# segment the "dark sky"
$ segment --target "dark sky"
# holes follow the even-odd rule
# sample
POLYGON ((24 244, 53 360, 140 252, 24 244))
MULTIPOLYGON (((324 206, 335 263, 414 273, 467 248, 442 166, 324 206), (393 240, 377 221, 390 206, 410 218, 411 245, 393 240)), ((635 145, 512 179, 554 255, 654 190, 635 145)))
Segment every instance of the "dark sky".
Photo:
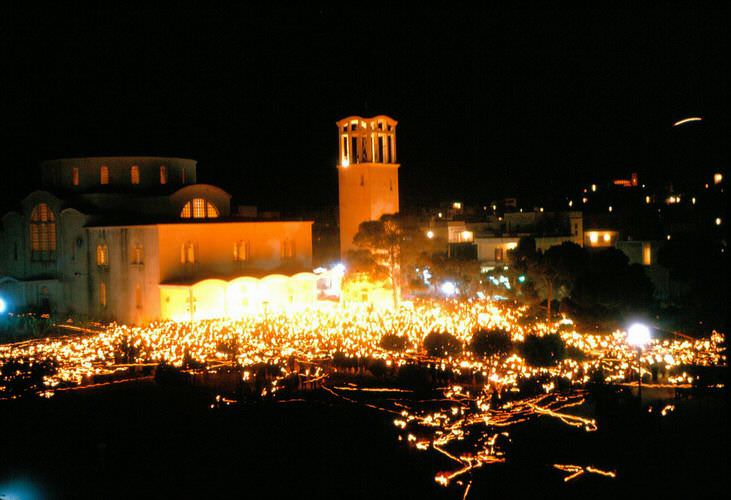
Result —
POLYGON ((171 10, 160 7, 99 6, 94 8, 0 7, 0 103, 6 191, 20 195, 37 187, 37 162, 43 159, 87 155, 173 155, 199 159, 199 180, 223 186, 240 202, 273 207, 319 206, 337 203, 337 119, 353 114, 388 114, 397 119, 402 203, 430 203, 447 199, 488 200, 502 196, 566 191, 581 183, 627 176, 635 170, 646 176, 663 174, 683 155, 707 164, 728 163, 728 13, 710 4, 690 3, 628 9, 571 10, 551 6, 540 10, 513 6, 467 10, 393 7, 387 2, 354 5, 352 9, 325 7, 274 8, 208 7, 212 2, 171 10), (676 119, 700 114, 706 121, 679 129, 670 127, 676 119))

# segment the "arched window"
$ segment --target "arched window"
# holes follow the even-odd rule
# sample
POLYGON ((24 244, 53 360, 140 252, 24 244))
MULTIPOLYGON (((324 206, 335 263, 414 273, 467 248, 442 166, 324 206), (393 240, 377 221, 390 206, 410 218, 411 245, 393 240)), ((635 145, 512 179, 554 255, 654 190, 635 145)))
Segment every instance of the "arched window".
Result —
POLYGON ((98 266, 108 266, 108 248, 106 244, 101 244, 97 246, 96 255, 96 262, 98 266))
POLYGON ((162 165, 164 166, 160 166, 160 171, 159 169, 160 175, 160 184, 163 185, 167 184, 167 170, 166 166, 162 165))
POLYGON ((214 204, 202 198, 194 198, 183 206, 180 216, 182 218, 193 218, 197 219, 208 218, 218 218, 219 214, 218 210, 214 204))
POLYGON ((100 184, 105 185, 109 184, 109 170, 108 166, 104 165, 103 164, 100 168, 100 184))
POLYGON ((101 307, 106 307, 107 303, 107 293, 106 284, 103 282, 101 282, 99 288, 99 303, 101 307))
POLYGON ((130 176, 132 185, 136 185, 140 183, 140 177, 139 168, 137 165, 133 165, 130 170, 130 176))
POLYGON ((46 203, 40 203, 34 207, 31 213, 30 224, 30 236, 31 242, 32 260, 46 261, 55 259, 56 243, 56 230, 55 215, 46 203))

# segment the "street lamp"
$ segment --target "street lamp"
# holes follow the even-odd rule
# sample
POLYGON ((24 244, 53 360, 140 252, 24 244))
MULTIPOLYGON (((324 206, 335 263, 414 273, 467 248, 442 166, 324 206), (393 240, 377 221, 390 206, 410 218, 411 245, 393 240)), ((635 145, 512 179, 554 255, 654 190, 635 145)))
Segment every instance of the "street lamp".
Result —
POLYGON ((627 331, 627 343, 637 349, 638 375, 639 376, 638 383, 638 393, 640 404, 642 403, 642 387, 641 380, 642 382, 641 369, 641 356, 642 348, 650 342, 651 336, 649 327, 641 323, 633 323, 627 331))

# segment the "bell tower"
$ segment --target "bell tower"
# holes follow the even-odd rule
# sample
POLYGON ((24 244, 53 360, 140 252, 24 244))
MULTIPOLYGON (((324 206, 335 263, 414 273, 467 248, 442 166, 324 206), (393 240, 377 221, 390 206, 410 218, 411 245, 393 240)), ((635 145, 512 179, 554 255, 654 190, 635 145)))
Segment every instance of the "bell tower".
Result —
POLYGON ((345 118, 337 122, 339 139, 339 161, 337 166, 339 173, 339 212, 341 257, 345 256, 349 250, 354 248, 353 241, 361 222, 378 219, 385 214, 399 213, 398 174, 399 165, 396 161, 396 121, 384 114, 370 118, 355 116, 345 118))

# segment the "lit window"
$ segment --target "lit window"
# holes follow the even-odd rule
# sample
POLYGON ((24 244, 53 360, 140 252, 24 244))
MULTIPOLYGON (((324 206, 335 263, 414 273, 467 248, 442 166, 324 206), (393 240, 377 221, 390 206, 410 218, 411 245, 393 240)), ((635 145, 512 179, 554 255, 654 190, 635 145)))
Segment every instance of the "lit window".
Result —
POLYGON ((287 259, 293 259, 295 256, 295 246, 294 241, 289 239, 285 239, 282 243, 281 248, 281 258, 286 260, 287 259))
POLYGON ((74 186, 78 186, 79 184, 79 171, 78 167, 73 167, 72 170, 72 185, 74 186))
POLYGON ((99 288, 99 302, 100 306, 105 307, 106 307, 107 303, 107 293, 106 286, 104 282, 101 282, 99 288))
POLYGON ((651 246, 650 243, 643 243, 642 246, 642 261, 643 265, 648 266, 652 264, 651 246))
POLYGON ((135 185, 139 184, 140 182, 140 178, 139 167, 135 165, 131 167, 130 172, 131 183, 135 185))
POLYGON ((219 214, 218 210, 214 204, 202 198, 194 198, 194 199, 186 203, 181 211, 180 218, 194 218, 198 219, 205 218, 218 218, 219 214))
POLYGON ((234 245, 233 253, 234 261, 240 262, 249 261, 251 253, 250 242, 248 241, 237 241, 234 245))
POLYGON ((195 263, 196 259, 195 245, 191 242, 185 242, 181 247, 180 260, 182 264, 191 264, 195 263))
POLYGON ((100 169, 100 184, 105 185, 109 184, 109 170, 108 166, 103 165, 100 169))
POLYGON ((589 235, 589 239, 592 244, 594 244, 598 243, 598 240, 599 236, 597 232, 590 232, 589 235))
POLYGON ((501 248, 495 248, 495 261, 497 261, 498 262, 503 260, 503 249, 501 248))
POLYGON ((108 248, 106 244, 102 244, 97 246, 96 253, 96 262, 98 266, 108 266, 108 248))
POLYGON ((603 237, 603 241, 609 243, 611 239, 611 237, 609 233, 604 233, 603 237))
POLYGON ((54 260, 56 248, 56 229, 55 216, 48 205, 44 203, 40 203, 34 207, 31 214, 30 223, 30 232, 32 256, 32 260, 54 260))
POLYGON ((160 184, 163 185, 167 184, 167 170, 166 166, 160 166, 159 172, 160 176, 160 184))
POLYGON ((723 175, 720 173, 715 173, 713 177, 713 183, 717 185, 721 183, 723 179, 723 175))
POLYGON ((143 262, 143 245, 138 243, 134 245, 132 255, 132 263, 135 264, 142 264, 143 262))

